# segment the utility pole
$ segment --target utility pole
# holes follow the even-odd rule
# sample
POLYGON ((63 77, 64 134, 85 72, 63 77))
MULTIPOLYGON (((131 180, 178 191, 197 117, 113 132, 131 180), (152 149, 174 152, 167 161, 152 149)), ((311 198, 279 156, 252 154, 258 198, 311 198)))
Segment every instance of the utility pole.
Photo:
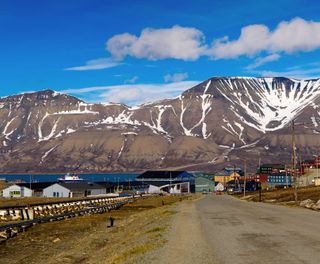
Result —
POLYGON ((288 178, 287 167, 285 164, 285 170, 286 184, 286 188, 288 188, 288 178))
POLYGON ((169 194, 171 194, 171 190, 172 180, 171 170, 170 172, 170 183, 169 190, 169 194))
POLYGON ((293 119, 292 122, 292 176, 294 180, 294 196, 295 202, 297 205, 298 201, 298 182, 296 172, 296 151, 295 134, 295 124, 293 119))
POLYGON ((246 182, 247 168, 247 163, 245 158, 244 161, 244 198, 246 195, 246 182))

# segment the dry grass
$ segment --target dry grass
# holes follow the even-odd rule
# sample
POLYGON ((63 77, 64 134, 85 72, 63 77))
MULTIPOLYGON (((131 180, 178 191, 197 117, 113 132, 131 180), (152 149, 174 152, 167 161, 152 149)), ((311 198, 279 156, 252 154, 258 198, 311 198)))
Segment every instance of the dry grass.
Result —
POLYGON ((65 201, 65 200, 69 201, 76 200, 87 199, 85 198, 61 198, 54 198, 36 197, 25 197, 21 198, 0 198, 0 206, 12 206, 29 205, 41 203, 54 202, 65 201))
POLYGON ((170 205, 185 199, 190 199, 190 197, 154 197, 139 200, 132 204, 128 204, 119 210, 104 214, 79 217, 58 222, 46 223, 32 227, 27 232, 19 234, 17 237, 10 239, 5 243, 0 246, 0 263, 44 263, 48 264, 53 263, 112 263, 116 264, 125 263, 141 263, 140 260, 146 252, 157 248, 163 245, 166 241, 162 235, 168 226, 168 222, 170 218, 175 212, 170 205), (107 228, 108 220, 110 216, 115 217, 115 227, 111 228, 107 228))
MULTIPOLYGON (((275 202, 280 203, 284 203, 292 201, 294 201, 294 188, 290 188, 288 189, 282 189, 267 191, 262 191, 262 201, 270 201, 275 200, 275 202)), ((320 187, 305 187, 301 188, 298 188, 298 200, 300 201, 308 199, 312 199, 312 200, 316 201, 320 200, 320 187)), ((253 193, 248 193, 247 196, 248 194, 247 200, 255 201, 259 201, 259 195, 258 191, 253 193)), ((241 195, 238 196, 241 197, 241 195)))
POLYGON ((155 245, 150 243, 144 243, 146 244, 137 245, 125 251, 118 254, 113 255, 110 260, 110 264, 116 264, 121 263, 125 261, 130 258, 132 258, 136 255, 141 254, 143 254, 152 249, 155 248, 155 245))

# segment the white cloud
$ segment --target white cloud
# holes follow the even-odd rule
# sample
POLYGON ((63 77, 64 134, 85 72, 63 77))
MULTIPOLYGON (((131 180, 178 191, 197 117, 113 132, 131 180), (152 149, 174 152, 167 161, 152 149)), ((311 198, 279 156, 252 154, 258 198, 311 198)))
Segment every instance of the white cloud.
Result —
POLYGON ((215 41, 212 46, 206 53, 216 59, 227 58, 235 58, 244 55, 249 56, 253 56, 261 52, 267 52, 271 53, 280 52, 289 53, 303 51, 305 52, 314 50, 320 47, 320 22, 307 21, 301 18, 296 18, 290 21, 281 21, 273 32, 266 25, 250 25, 241 29, 240 37, 236 40, 231 40, 227 37, 215 41))
POLYGON ((111 54, 111 58, 102 58, 88 61, 85 65, 67 68, 66 70, 80 71, 105 69, 118 66, 127 56, 154 61, 164 59, 177 59, 187 61, 198 60, 201 56, 205 56, 215 59, 232 59, 241 56, 246 56, 252 58, 256 58, 259 54, 268 55, 263 58, 258 58, 249 67, 256 68, 268 62, 278 60, 284 53, 289 54, 295 52, 307 52, 320 48, 320 22, 310 21, 298 17, 288 21, 281 21, 274 30, 262 24, 254 24, 246 26, 242 28, 238 39, 231 40, 228 36, 214 40, 212 44, 208 45, 205 40, 205 35, 199 29, 192 27, 184 27, 176 25, 170 28, 162 28, 158 29, 148 28, 143 29, 139 35, 126 33, 115 35, 107 40, 106 45, 106 50, 111 54))
POLYGON ((199 58, 206 49, 204 42, 204 34, 196 28, 185 27, 177 26, 177 25, 170 28, 158 29, 148 28, 144 29, 139 36, 137 36, 127 33, 116 35, 109 39, 106 44, 106 48, 116 60, 122 60, 127 56, 132 56, 138 58, 144 58, 150 60, 155 60, 171 58, 185 60, 195 60, 199 58))
POLYGON ((183 82, 178 82, 166 84, 129 84, 110 86, 89 87, 85 88, 73 89, 67 89, 59 92, 75 95, 92 102, 96 102, 98 101, 108 103, 106 102, 123 103, 132 106, 163 99, 173 98, 179 95, 184 91, 200 83, 199 81, 181 81, 183 82))
POLYGON ((266 26, 262 25, 250 25, 241 29, 241 33, 238 40, 230 41, 228 37, 224 37, 213 42, 213 45, 211 49, 207 51, 207 54, 213 56, 213 58, 218 59, 226 58, 228 59, 237 57, 241 55, 245 55, 252 56, 259 52, 265 48, 268 42, 269 30, 266 26))
POLYGON ((186 80, 188 78, 188 74, 186 71, 185 73, 181 73, 167 74, 164 76, 164 81, 167 82, 180 82, 186 80))
POLYGON ((258 74, 264 77, 286 77, 300 79, 311 79, 320 78, 320 68, 305 69, 301 68, 301 69, 290 70, 280 71, 265 70, 259 71, 252 71, 252 73, 258 74))
POLYGON ((75 71, 82 71, 93 70, 97 70, 115 67, 121 64, 122 63, 113 60, 109 58, 100 58, 98 59, 90 60, 86 62, 86 64, 82 66, 78 66, 67 68, 64 70, 75 71))
POLYGON ((288 22, 286 21, 281 22, 278 26, 275 31, 271 33, 270 38, 270 42, 271 50, 276 51, 283 51, 289 53, 300 51, 310 51, 316 49, 320 47, 320 22, 307 21, 301 18, 296 18, 288 22))
POLYGON ((265 64, 269 62, 276 61, 280 59, 280 55, 278 54, 270 54, 270 55, 263 57, 259 57, 251 64, 246 67, 248 69, 254 69, 265 64))
POLYGON ((135 76, 130 79, 126 80, 125 79, 125 83, 131 83, 132 84, 136 82, 139 78, 138 76, 135 76))

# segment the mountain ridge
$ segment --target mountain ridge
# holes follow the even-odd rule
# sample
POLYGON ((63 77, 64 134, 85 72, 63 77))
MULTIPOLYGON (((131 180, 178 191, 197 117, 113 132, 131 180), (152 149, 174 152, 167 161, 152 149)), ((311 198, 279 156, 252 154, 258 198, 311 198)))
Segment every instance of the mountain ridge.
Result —
POLYGON ((302 150, 301 154, 308 156, 318 149, 319 139, 318 131, 320 111, 320 79, 303 80, 281 77, 272 78, 240 77, 213 77, 187 90, 177 97, 131 107, 123 104, 111 103, 103 104, 87 103, 75 97, 50 90, 29 93, 0 98, 0 152, 0 156, 3 160, 0 167, 3 172, 26 171, 99 171, 103 172, 114 171, 132 171, 153 168, 171 168, 199 164, 195 169, 211 170, 225 163, 238 162, 245 152, 249 157, 258 155, 269 161, 274 160, 285 153, 284 160, 290 160, 290 122, 294 119, 298 122, 305 122, 304 126, 297 127, 297 144, 302 150))

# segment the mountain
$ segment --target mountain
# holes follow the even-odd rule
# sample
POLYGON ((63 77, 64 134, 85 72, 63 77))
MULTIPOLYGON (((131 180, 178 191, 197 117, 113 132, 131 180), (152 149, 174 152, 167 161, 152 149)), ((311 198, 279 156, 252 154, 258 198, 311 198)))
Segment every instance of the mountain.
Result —
POLYGON ((133 107, 120 104, 88 104, 74 97, 49 90, 10 96, 0 99, 0 172, 58 172, 81 171, 86 172, 137 171, 164 168, 213 171, 226 165, 241 165, 246 158, 249 167, 254 168, 258 163, 259 158, 264 162, 290 162, 291 154, 291 120, 295 120, 296 141, 299 154, 303 159, 319 153, 320 133, 320 79, 308 80, 300 80, 285 78, 214 77, 182 93, 179 97, 133 107))

